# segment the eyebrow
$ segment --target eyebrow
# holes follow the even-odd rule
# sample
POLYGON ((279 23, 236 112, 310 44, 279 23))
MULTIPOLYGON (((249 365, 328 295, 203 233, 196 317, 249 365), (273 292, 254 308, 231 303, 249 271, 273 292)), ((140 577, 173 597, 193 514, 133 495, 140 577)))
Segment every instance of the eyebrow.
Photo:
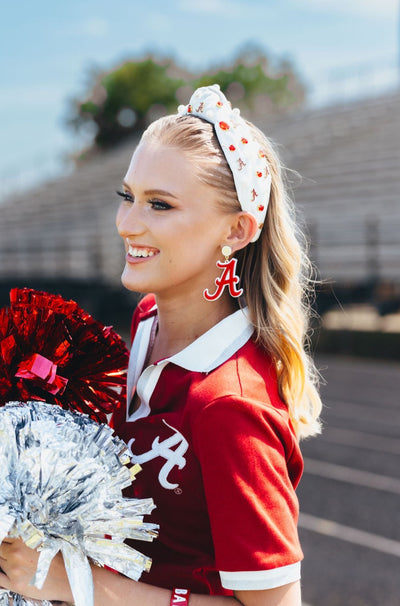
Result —
MULTIPOLYGON (((146 195, 159 195, 171 197, 176 199, 177 197, 173 194, 165 190, 159 189, 149 189, 151 190, 147 190, 143 193, 146 195)), ((127 189, 131 190, 128 184, 124 181, 123 180, 123 184, 127 189)))

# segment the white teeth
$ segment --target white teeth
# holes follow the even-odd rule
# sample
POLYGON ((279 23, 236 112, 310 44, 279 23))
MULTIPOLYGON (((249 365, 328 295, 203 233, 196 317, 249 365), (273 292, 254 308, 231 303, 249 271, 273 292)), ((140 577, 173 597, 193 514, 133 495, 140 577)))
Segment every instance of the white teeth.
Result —
POLYGON ((133 257, 139 257, 141 258, 146 257, 150 257, 154 256, 155 252, 141 248, 137 248, 130 246, 129 245, 128 251, 129 255, 133 257))

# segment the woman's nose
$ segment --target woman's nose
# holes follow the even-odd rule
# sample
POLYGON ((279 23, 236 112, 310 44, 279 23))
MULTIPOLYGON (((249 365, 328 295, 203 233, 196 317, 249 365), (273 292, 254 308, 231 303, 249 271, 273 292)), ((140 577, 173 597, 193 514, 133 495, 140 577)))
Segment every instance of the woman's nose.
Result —
POLYGON ((140 214, 136 205, 133 204, 127 208, 123 203, 119 209, 116 216, 116 224, 119 235, 124 238, 134 235, 139 235, 145 231, 145 227, 141 219, 140 214))

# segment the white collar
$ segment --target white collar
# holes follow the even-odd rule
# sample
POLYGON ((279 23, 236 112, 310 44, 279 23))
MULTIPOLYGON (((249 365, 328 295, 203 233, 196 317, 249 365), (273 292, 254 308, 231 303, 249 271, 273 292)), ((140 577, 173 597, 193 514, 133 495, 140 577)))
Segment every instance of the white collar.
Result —
POLYGON ((152 316, 140 322, 132 345, 127 382, 127 421, 134 421, 150 413, 149 401, 163 369, 170 362, 192 372, 210 372, 225 362, 247 342, 253 333, 254 329, 248 318, 248 307, 238 310, 224 319, 214 326, 188 346, 173 356, 163 359, 143 370, 145 360, 149 343, 152 325, 156 318, 152 316), (129 416, 129 405, 135 384, 141 400, 141 407, 129 416))
POLYGON ((219 366, 227 360, 246 343, 253 333, 254 328, 249 321, 248 316, 248 307, 238 310, 221 321, 206 332, 184 349, 170 357, 167 360, 187 370, 194 372, 209 372, 219 366))

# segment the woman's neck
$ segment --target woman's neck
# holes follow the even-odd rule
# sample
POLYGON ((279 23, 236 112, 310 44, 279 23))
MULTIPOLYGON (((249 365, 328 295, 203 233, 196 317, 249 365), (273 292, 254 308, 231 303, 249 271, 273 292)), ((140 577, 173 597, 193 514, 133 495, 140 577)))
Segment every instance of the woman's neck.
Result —
POLYGON ((171 299, 166 300, 161 297, 156 297, 158 312, 158 330, 150 360, 152 362, 174 355, 186 347, 226 317, 238 309, 237 301, 228 296, 215 301, 210 302, 196 298, 194 301, 171 299))

